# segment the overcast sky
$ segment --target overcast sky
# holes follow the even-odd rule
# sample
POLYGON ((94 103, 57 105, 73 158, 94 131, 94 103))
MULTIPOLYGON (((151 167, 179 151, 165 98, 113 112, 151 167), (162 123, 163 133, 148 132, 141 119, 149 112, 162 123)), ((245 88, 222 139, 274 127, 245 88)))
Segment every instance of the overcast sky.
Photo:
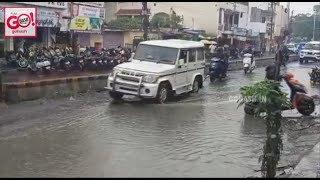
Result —
MULTIPOLYGON (((320 5, 320 3, 318 2, 291 2, 290 5, 290 11, 294 10, 293 14, 295 15, 300 13, 304 13, 304 14, 308 13, 312 14, 313 12, 313 6, 316 5, 320 5)), ((287 2, 280 2, 281 5, 287 6, 287 2)))

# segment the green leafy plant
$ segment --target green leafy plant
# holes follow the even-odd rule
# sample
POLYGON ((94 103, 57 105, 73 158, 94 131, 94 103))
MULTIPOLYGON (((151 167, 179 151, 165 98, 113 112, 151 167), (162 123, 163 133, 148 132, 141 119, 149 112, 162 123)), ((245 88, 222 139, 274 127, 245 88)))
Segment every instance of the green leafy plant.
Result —
POLYGON ((150 23, 153 28, 169 28, 170 26, 170 15, 166 13, 162 12, 155 14, 152 18, 150 23))
POLYGON ((265 80, 255 84, 251 86, 245 86, 240 89, 241 97, 238 107, 246 103, 253 105, 255 109, 254 113, 256 117, 257 116, 262 117, 266 119, 267 134, 267 138, 266 143, 264 147, 264 151, 263 155, 259 159, 259 163, 262 159, 261 172, 264 177, 275 177, 276 173, 277 165, 280 158, 282 148, 281 131, 281 121, 282 117, 281 113, 281 109, 285 107, 289 107, 291 104, 287 96, 287 93, 282 92, 280 88, 281 87, 280 82, 272 80, 265 80), (254 101, 245 101, 251 98, 249 97, 266 97, 264 98, 253 98, 254 101), (261 116, 262 112, 266 114, 265 116, 261 116))
POLYGON ((116 18, 118 19, 113 20, 108 23, 108 26, 112 28, 127 29, 138 29, 142 27, 142 20, 138 18, 121 17, 116 18))

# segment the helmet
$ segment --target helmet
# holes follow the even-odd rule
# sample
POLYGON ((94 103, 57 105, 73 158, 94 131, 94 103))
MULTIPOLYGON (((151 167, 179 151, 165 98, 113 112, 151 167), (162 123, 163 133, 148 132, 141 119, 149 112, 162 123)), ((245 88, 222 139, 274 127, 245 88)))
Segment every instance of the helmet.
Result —
POLYGON ((290 72, 287 72, 285 75, 285 76, 287 79, 291 79, 294 78, 294 74, 290 72))

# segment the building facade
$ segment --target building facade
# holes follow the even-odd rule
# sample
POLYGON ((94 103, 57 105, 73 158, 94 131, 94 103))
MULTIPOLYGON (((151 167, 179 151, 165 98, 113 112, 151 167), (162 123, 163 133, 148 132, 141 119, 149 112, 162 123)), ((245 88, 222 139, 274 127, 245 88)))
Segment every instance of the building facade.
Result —
POLYGON ((76 34, 78 38, 80 47, 94 47, 97 49, 101 49, 103 46, 103 27, 105 16, 105 6, 104 2, 70 2, 71 9, 70 7, 71 16, 70 29, 71 33, 76 34))
POLYGON ((243 46, 246 40, 248 24, 247 20, 248 18, 248 2, 219 2, 218 5, 219 10, 218 17, 218 24, 219 22, 218 30, 219 44, 224 44, 233 45, 239 47, 243 46))

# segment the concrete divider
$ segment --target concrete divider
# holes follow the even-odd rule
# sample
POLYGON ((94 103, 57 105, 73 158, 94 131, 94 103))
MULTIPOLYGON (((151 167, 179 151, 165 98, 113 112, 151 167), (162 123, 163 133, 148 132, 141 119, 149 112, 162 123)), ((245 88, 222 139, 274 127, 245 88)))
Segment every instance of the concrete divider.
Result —
MULTIPOLYGON (((275 61, 275 57, 260 57, 262 58, 257 58, 255 59, 257 68, 258 67, 264 67, 268 65, 269 65, 275 61)), ((228 71, 236 70, 240 70, 243 69, 243 61, 241 60, 232 60, 228 62, 230 63, 229 64, 228 71)), ((291 55, 290 58, 290 62, 297 61, 298 61, 298 56, 294 55, 291 55)), ((210 63, 208 62, 207 61, 206 66, 205 73, 208 74, 209 70, 210 63)))
MULTIPOLYGON (((5 101, 10 102, 16 102, 29 100, 33 100, 41 98, 52 98, 60 96, 71 96, 77 93, 82 93, 90 91, 102 91, 106 85, 108 73, 104 73, 106 74, 80 76, 59 78, 51 79, 37 80, 25 82, 8 82, 2 83, 2 95, 5 101)), ((273 56, 264 58, 256 59, 256 65, 259 67, 265 66, 272 63, 274 60, 273 56)), ((242 69, 242 60, 238 60, 236 61, 231 61, 229 66, 229 70, 237 70, 242 69)), ((205 71, 208 73, 209 65, 208 63, 205 71)), ((295 61, 297 58, 292 56, 291 61, 295 61)))
POLYGON ((67 78, 61 78, 46 80, 35 81, 25 82, 3 83, 2 87, 3 91, 4 99, 9 102, 17 102, 21 101, 32 100, 42 98, 51 98, 61 96, 70 96, 77 93, 84 93, 90 91, 102 91, 106 85, 106 81, 108 77, 108 73, 104 75, 100 75, 82 76, 67 78))

